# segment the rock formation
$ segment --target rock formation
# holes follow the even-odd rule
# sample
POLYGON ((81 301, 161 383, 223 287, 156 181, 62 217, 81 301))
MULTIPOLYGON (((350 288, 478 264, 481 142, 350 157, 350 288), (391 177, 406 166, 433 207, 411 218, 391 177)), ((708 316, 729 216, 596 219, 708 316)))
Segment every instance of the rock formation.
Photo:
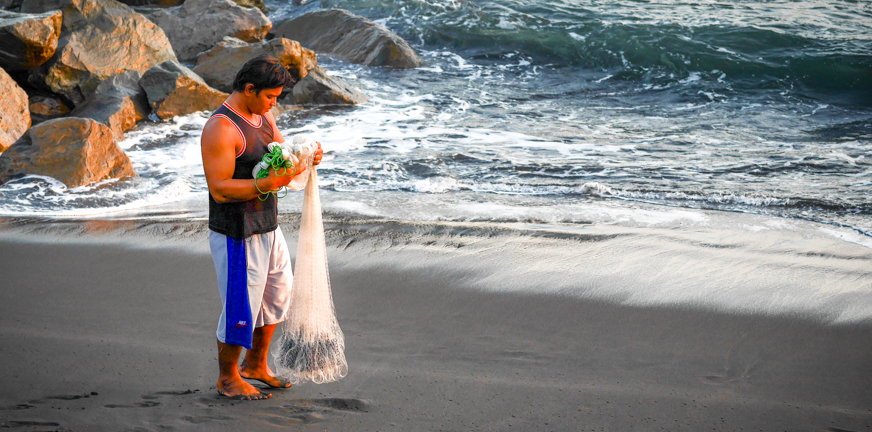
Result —
POLYGON ((0 182, 6 182, 12 179, 31 174, 53 177, 70 187, 76 187, 108 179, 136 175, 128 157, 117 145, 109 128, 95 120, 70 117, 50 120, 33 127, 12 146, 0 155, 0 182))
POLYGON ((294 19, 282 22, 274 27, 271 33, 277 36, 299 41, 303 46, 318 52, 328 53, 355 63, 371 66, 382 66, 396 68, 414 68, 420 66, 422 62, 406 41, 379 24, 341 9, 333 9, 306 13, 294 19))
POLYGON ((232 92, 232 84, 239 69, 247 61, 259 55, 268 54, 277 58, 289 71, 295 80, 299 81, 311 70, 317 66, 317 62, 314 52, 301 47, 298 42, 283 38, 279 38, 257 43, 249 43, 233 38, 226 38, 222 42, 197 57, 197 66, 192 70, 203 78, 208 84, 220 90, 228 92, 232 92))
POLYGON ((347 105, 365 103, 368 99, 360 90, 356 89, 343 80, 335 77, 330 77, 321 67, 316 67, 304 78, 295 85, 292 91, 281 101, 287 104, 310 105, 347 105))
POLYGON ((73 117, 90 118, 109 126, 117 140, 123 139, 125 132, 134 128, 136 123, 148 117, 150 109, 146 94, 139 84, 141 74, 136 71, 127 71, 109 78, 100 83, 94 93, 82 104, 76 107, 71 114, 73 117))
POLYGON ((0 101, 0 151, 4 151, 23 135, 31 125, 28 97, 24 90, 2 69, 0 69, 0 94, 4 95, 0 101))
POLYGON ((257 8, 266 14, 267 10, 263 0, 233 0, 237 5, 242 7, 249 8, 253 8, 251 7, 257 8))
POLYGON ((260 10, 253 8, 243 8, 227 0, 187 0, 180 6, 157 11, 148 15, 149 19, 162 28, 171 42, 176 54, 181 61, 189 61, 195 59, 198 54, 210 49, 228 36, 251 42, 262 41, 271 27, 271 22, 260 10))
POLYGON ((70 109, 59 96, 40 94, 29 95, 29 107, 32 125, 38 124, 51 119, 62 117, 70 113, 70 109))
POLYGON ((212 88, 188 68, 175 61, 169 61, 149 69, 142 77, 139 84, 145 91, 153 113, 162 119, 166 119, 199 111, 217 109, 229 95, 212 88))
POLYGON ((59 36, 61 31, 62 13, 58 11, 39 14, 26 14, 10 12, 0 10, 0 63, 0 67, 9 70, 24 70, 42 65, 52 57, 57 49, 59 36))
POLYGON ((132 7, 173 7, 178 6, 184 3, 184 0, 118 0, 132 7))
POLYGON ((46 87, 56 94, 62 95, 75 104, 80 104, 94 91, 99 83, 110 76, 129 70, 143 72, 152 66, 175 58, 171 45, 161 29, 128 6, 113 0, 25 0, 21 10, 38 10, 43 8, 60 6, 63 11, 63 26, 56 53, 46 64, 31 73, 29 80, 34 85, 46 87))
POLYGON ((22 0, 0 0, 0 9, 7 10, 17 10, 21 5, 22 0))

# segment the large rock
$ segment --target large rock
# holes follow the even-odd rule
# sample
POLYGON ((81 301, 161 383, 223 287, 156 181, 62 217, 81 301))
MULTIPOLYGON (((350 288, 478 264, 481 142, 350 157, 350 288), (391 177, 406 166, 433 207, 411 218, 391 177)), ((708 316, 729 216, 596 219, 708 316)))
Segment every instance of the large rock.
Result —
POLYGON ((32 125, 35 125, 51 119, 67 116, 70 112, 70 109, 59 96, 42 94, 31 94, 29 97, 29 107, 32 125))
MULTIPOLYGON (((162 8, 179 6, 185 3, 185 0, 118 0, 137 9, 142 9, 144 13, 152 13, 154 8, 162 8)), ((266 7, 262 0, 232 0, 236 5, 246 8, 250 8, 255 7, 266 13, 267 11, 266 7)))
POLYGON ((0 9, 7 10, 17 10, 21 7, 22 0, 0 0, 0 9))
POLYGON ((9 70, 24 70, 42 65, 52 57, 57 49, 59 36, 61 31, 62 13, 58 11, 39 14, 26 14, 10 12, 0 10, 0 63, 0 67, 9 70))
POLYGON ((175 61, 169 61, 152 68, 145 73, 139 82, 140 85, 145 91, 153 113, 161 119, 165 119, 200 111, 217 109, 229 95, 211 87, 189 69, 175 61))
POLYGON ((130 70, 144 72, 153 66, 176 58, 171 45, 161 29, 128 6, 113 0, 26 0, 21 9, 35 10, 61 5, 63 12, 63 27, 56 54, 46 64, 31 73, 29 80, 32 84, 47 87, 53 92, 62 95, 75 104, 80 104, 92 94, 100 82, 116 74, 130 70))
POLYGON ((247 8, 253 8, 251 7, 257 8, 266 14, 267 10, 263 0, 233 0, 236 5, 247 8))
POLYGON ((37 115, 47 117, 67 115, 71 111, 60 98, 56 96, 35 95, 30 97, 29 108, 32 117, 37 115))
POLYGON ((132 7, 173 7, 178 6, 184 3, 184 0, 118 0, 132 7))
POLYGON ((138 83, 142 75, 136 71, 126 71, 101 82, 92 96, 87 99, 84 103, 74 109, 71 115, 75 117, 90 118, 109 126, 117 140, 123 139, 125 132, 134 128, 137 122, 147 118, 150 112, 150 108, 145 92, 138 83))
POLYGON ((189 61, 195 59, 197 55, 211 48, 228 36, 251 42, 262 41, 272 26, 270 20, 258 9, 241 7, 228 0, 187 0, 181 6, 157 11, 147 16, 165 31, 180 61, 189 61))
POLYGON ((347 105, 365 103, 368 99, 363 93, 346 82, 336 77, 330 77, 321 67, 316 67, 304 78, 295 85, 292 91, 282 99, 282 103, 302 105, 347 105))
POLYGON ((296 105, 288 105, 279 103, 274 106, 274 107, 270 109, 270 112, 273 116, 273 118, 277 119, 284 114, 290 112, 300 111, 303 107, 296 105))
POLYGON ((69 117, 46 121, 32 128, 0 156, 0 182, 6 182, 12 179, 32 174, 52 177, 72 188, 108 179, 136 175, 128 157, 117 145, 111 131, 108 127, 91 119, 69 117))
POLYGON ((257 43, 249 43, 233 38, 226 38, 222 42, 197 57, 197 64, 193 71, 200 76, 210 85, 223 91, 231 92, 233 82, 237 73, 244 63, 253 58, 263 54, 268 54, 277 58, 290 72, 294 79, 298 81, 307 75, 309 71, 317 66, 317 62, 314 52, 301 47, 298 42, 283 38, 279 38, 257 43))
POLYGON ((272 34, 298 41, 304 46, 319 52, 328 53, 345 59, 351 62, 371 66, 382 66, 396 68, 414 68, 420 66, 422 62, 406 41, 379 24, 341 9, 333 9, 306 13, 294 19, 277 24, 272 30, 272 34))
POLYGON ((25 92, 3 69, 0 69, 0 95, 2 95, 2 99, 0 99, 0 151, 4 151, 19 139, 31 125, 31 119, 29 109, 28 95, 25 92))

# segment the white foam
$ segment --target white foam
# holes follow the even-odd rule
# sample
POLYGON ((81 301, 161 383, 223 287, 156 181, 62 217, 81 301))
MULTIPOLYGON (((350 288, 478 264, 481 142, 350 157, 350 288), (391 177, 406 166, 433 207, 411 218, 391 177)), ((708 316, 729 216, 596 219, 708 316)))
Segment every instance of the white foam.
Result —
POLYGON ((869 237, 852 230, 831 228, 829 227, 824 227, 820 228, 820 231, 839 239, 866 247, 872 249, 872 238, 869 237))

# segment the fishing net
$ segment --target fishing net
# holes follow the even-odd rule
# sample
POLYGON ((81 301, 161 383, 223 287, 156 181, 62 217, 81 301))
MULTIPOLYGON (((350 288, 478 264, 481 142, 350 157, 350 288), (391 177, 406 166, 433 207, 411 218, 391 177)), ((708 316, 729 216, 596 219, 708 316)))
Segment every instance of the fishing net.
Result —
POLYGON ((300 176, 308 179, 304 194, 303 208, 292 288, 292 303, 289 317, 282 325, 282 330, 274 354, 277 374, 296 384, 307 381, 319 384, 335 381, 347 375, 347 364, 344 354, 344 337, 336 319, 330 286, 326 254, 326 248, 318 189, 317 170, 310 163, 308 176, 300 176))

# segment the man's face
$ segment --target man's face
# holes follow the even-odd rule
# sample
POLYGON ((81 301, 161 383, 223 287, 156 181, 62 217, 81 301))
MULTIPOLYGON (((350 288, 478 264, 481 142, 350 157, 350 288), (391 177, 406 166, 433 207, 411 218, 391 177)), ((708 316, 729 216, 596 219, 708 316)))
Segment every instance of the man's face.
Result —
POLYGON ((277 98, 282 94, 283 87, 279 87, 271 89, 264 89, 259 92, 255 92, 253 85, 247 83, 245 94, 247 100, 247 104, 251 112, 255 114, 263 115, 273 107, 276 105, 277 98))

